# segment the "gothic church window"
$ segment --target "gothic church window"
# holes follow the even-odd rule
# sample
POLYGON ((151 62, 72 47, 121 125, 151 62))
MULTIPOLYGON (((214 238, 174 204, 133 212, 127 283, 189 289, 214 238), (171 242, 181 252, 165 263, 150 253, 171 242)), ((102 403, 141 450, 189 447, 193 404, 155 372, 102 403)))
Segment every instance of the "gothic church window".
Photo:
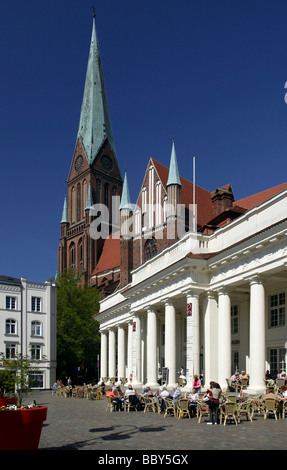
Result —
POLYGON ((77 186, 77 221, 80 221, 81 219, 81 187, 80 182, 77 186))
POLYGON ((85 210, 87 198, 87 182, 88 181, 84 180, 83 185, 83 192, 82 209, 82 210, 83 215, 85 210))
POLYGON ((71 217, 72 223, 75 223, 76 219, 76 206, 75 189, 76 188, 72 187, 71 194, 71 217))

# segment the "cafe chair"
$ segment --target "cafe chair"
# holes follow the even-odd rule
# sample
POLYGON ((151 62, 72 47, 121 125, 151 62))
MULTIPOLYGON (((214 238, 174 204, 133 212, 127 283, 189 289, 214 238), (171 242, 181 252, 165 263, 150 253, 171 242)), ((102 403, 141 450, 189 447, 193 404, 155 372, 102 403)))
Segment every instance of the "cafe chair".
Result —
POLYGON ((199 424, 204 416, 210 417, 209 416, 209 405, 205 402, 201 400, 198 400, 197 405, 197 412, 198 422, 199 424))
POLYGON ((237 410, 238 416, 238 423, 240 423, 240 419, 242 415, 245 415, 248 422, 249 419, 251 423, 252 422, 253 414, 252 404, 252 400, 250 399, 249 399, 238 404, 237 410))
POLYGON ((220 409, 220 424, 222 424, 222 419, 224 422, 223 424, 225 427, 227 420, 232 421, 234 421, 237 426, 238 422, 238 415, 237 404, 232 402, 226 402, 220 409))
POLYGON ((187 399, 180 399, 177 403, 177 415, 179 420, 182 417, 188 416, 189 420, 190 419, 189 402, 189 400, 187 399))
POLYGON ((278 401, 273 398, 266 398, 264 401, 264 419, 267 419, 268 416, 273 415, 277 421, 278 407, 278 401))
POLYGON ((249 380, 247 379, 249 378, 242 378, 241 381, 241 389, 247 389, 249 380))
POLYGON ((227 402, 236 403, 237 403, 238 397, 234 395, 230 395, 226 396, 226 398, 227 402))
POLYGON ((165 405, 165 410, 164 417, 165 417, 169 414, 173 414, 174 417, 178 416, 177 415, 176 405, 174 404, 173 400, 172 400, 168 398, 163 398, 165 405))
POLYGON ((155 413, 156 411, 156 405, 154 397, 143 397, 144 408, 144 412, 151 411, 155 413))
POLYGON ((112 402, 112 397, 108 396, 106 396, 107 402, 106 412, 108 411, 112 412, 115 411, 116 407, 116 404, 112 402))
POLYGON ((124 411, 130 412, 129 411, 132 409, 136 411, 138 411, 138 405, 139 403, 137 397, 134 395, 129 395, 124 401, 124 411))

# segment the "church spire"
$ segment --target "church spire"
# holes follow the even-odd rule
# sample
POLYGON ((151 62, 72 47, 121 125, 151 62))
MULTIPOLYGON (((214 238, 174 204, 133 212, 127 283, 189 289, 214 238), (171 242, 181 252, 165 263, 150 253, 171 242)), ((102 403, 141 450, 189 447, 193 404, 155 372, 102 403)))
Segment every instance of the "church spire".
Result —
POLYGON ((95 23, 95 15, 93 15, 93 22, 92 33, 89 56, 82 104, 80 118, 77 140, 79 139, 84 150, 88 163, 92 164, 102 145, 107 138, 110 145, 118 165, 114 143, 110 116, 105 86, 104 77, 95 23))

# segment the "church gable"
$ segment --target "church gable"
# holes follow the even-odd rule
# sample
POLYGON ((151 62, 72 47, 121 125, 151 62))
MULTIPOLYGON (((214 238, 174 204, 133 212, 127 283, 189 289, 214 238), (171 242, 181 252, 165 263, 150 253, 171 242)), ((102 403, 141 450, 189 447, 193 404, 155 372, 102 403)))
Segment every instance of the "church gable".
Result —
POLYGON ((95 158, 91 166, 94 173, 99 173, 103 175, 109 179, 114 179, 122 183, 122 179, 119 167, 118 168, 118 163, 108 139, 106 139, 95 158))
POLYGON ((89 165, 86 158, 83 148, 78 138, 75 150, 70 169, 69 173, 68 180, 69 183, 83 174, 89 170, 89 165))

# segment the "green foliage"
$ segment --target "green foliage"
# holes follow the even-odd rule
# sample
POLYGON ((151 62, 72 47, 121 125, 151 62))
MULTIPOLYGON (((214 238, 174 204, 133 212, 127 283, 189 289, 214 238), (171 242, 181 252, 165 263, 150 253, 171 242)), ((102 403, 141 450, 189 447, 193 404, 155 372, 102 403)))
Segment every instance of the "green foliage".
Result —
POLYGON ((31 372, 39 369, 39 365, 42 361, 46 361, 44 357, 40 360, 33 360, 29 357, 21 354, 17 354, 14 358, 6 359, 4 353, 0 353, 0 359, 6 369, 1 370, 1 383, 7 394, 11 394, 15 393, 18 398, 18 406, 22 406, 23 402, 26 397, 32 393, 30 379, 30 374, 31 372))
POLYGON ((15 375, 12 371, 8 370, 0 370, 0 392, 3 393, 5 392, 5 395, 12 395, 15 391, 15 375))
POLYGON ((57 373, 59 378, 71 377, 75 377, 76 370, 79 366, 83 371, 94 370, 97 362, 97 354, 99 354, 100 344, 99 323, 92 317, 99 311, 99 305, 100 295, 97 289, 92 287, 81 284, 81 276, 67 271, 57 279, 57 366, 58 368, 57 373))

